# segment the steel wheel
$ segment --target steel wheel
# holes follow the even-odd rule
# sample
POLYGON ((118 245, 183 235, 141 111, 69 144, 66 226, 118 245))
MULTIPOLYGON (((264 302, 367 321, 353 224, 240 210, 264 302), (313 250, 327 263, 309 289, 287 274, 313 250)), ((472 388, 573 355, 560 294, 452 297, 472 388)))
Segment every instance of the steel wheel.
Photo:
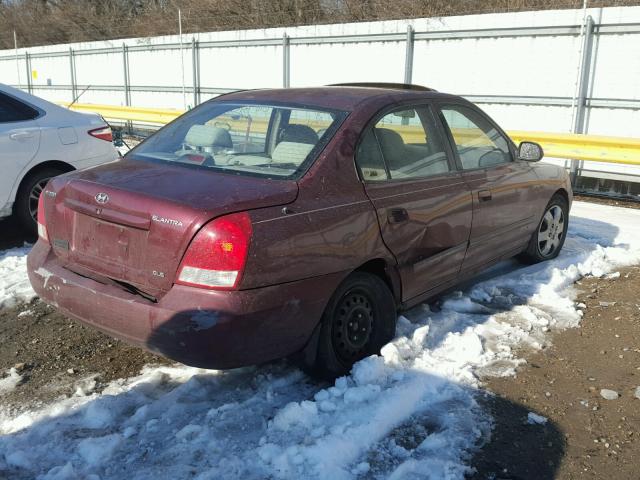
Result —
POLYGON ((544 215, 537 234, 538 250, 543 257, 548 257, 554 254, 561 244, 565 230, 565 220, 563 210, 559 205, 552 205, 544 215))
POLYGON ((36 183, 33 186, 29 194, 29 213, 34 222, 37 222, 37 215, 39 198, 51 177, 41 179, 36 183))
POLYGON ((341 360, 351 363, 367 355, 369 351, 367 347, 372 333, 375 320, 374 315, 373 303, 369 297, 368 293, 363 290, 358 289, 347 292, 340 301, 337 307, 332 328, 332 342, 336 353, 341 360))
POLYGON ((302 352, 302 366, 308 373, 321 378, 332 379, 348 373, 354 363, 369 355, 379 353, 382 347, 394 337, 397 313, 394 295, 384 280, 376 274, 356 270, 346 277, 337 287, 326 306, 321 319, 307 345, 302 352))

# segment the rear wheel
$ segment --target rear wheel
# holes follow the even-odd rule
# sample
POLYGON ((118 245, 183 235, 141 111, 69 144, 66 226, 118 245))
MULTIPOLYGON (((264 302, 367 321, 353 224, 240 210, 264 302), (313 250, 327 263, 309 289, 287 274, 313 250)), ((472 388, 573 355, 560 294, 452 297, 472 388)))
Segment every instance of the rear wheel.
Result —
POLYGON ((306 363, 305 367, 311 374, 325 378, 334 378, 348 373, 354 363, 367 356, 379 353, 381 348, 392 339, 395 333, 396 317, 396 308, 393 296, 385 282, 377 276, 362 272, 355 272, 345 279, 334 293, 329 302, 322 317, 317 344, 317 352, 311 363, 306 363))
POLYGON ((557 257, 561 250, 565 240, 568 226, 568 203, 565 197, 559 194, 555 194, 550 200, 540 221, 537 228, 533 233, 526 251, 521 254, 519 258, 528 263, 535 263, 555 258, 557 257))
POLYGON ((31 234, 35 235, 37 232, 37 214, 39 198, 47 183, 52 178, 65 172, 56 168, 44 168, 30 174, 24 179, 17 196, 14 212, 16 216, 24 228, 31 234))

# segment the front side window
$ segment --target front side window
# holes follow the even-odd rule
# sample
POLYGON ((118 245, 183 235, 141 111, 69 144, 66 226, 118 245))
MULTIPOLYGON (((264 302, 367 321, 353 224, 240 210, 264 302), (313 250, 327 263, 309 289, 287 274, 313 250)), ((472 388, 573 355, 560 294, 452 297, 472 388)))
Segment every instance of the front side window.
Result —
POLYGON ((360 143, 356 157, 363 179, 367 181, 375 181, 391 179, 402 179, 421 178, 448 173, 450 168, 443 141, 430 110, 426 108, 404 108, 388 114, 379 119, 374 126, 365 133, 360 143))
POLYGON ((512 158, 507 139, 484 117, 479 113, 470 108, 456 105, 443 107, 441 111, 453 138, 463 169, 468 170, 489 167, 510 162, 512 158))
POLYGON ((249 104, 243 105, 215 102, 202 105, 181 117, 156 133, 129 153, 126 158, 170 162, 225 171, 231 173, 264 176, 275 178, 297 178, 302 174, 321 148, 333 135, 346 116, 345 112, 320 110, 290 106, 249 104))
POLYGON ((10 96, 0 93, 0 123, 5 123, 25 121, 35 119, 38 115, 38 111, 10 96))

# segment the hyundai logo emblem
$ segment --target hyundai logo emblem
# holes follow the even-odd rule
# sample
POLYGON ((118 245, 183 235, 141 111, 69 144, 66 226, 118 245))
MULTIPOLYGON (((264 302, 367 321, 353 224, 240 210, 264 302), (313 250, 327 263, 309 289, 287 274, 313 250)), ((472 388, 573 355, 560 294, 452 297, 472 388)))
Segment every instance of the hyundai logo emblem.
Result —
POLYGON ((101 192, 102 193, 98 193, 95 197, 96 202, 100 204, 104 204, 108 202, 109 201, 109 197, 107 193, 101 192))

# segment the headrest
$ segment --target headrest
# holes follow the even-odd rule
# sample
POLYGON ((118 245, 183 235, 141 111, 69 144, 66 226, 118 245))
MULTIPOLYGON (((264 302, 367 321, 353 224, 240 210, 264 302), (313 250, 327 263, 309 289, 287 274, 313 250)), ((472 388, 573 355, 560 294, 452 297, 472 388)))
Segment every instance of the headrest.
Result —
POLYGON ((290 142, 310 144, 315 145, 319 139, 318 134, 310 127, 306 125, 296 124, 291 124, 283 129, 280 138, 280 142, 290 142))
POLYGON ((404 146, 404 142, 400 134, 394 130, 386 128, 379 128, 375 128, 376 135, 380 142, 383 149, 387 148, 402 147, 404 146))
POLYGON ((303 162, 314 147, 312 144, 304 143, 287 142, 283 141, 276 146, 272 154, 272 163, 291 163, 299 165, 303 162))
POLYGON ((208 125, 201 125, 197 124, 190 127, 185 138, 185 143, 192 146, 199 147, 221 147, 231 149, 233 148, 233 143, 229 132, 225 129, 208 125))

